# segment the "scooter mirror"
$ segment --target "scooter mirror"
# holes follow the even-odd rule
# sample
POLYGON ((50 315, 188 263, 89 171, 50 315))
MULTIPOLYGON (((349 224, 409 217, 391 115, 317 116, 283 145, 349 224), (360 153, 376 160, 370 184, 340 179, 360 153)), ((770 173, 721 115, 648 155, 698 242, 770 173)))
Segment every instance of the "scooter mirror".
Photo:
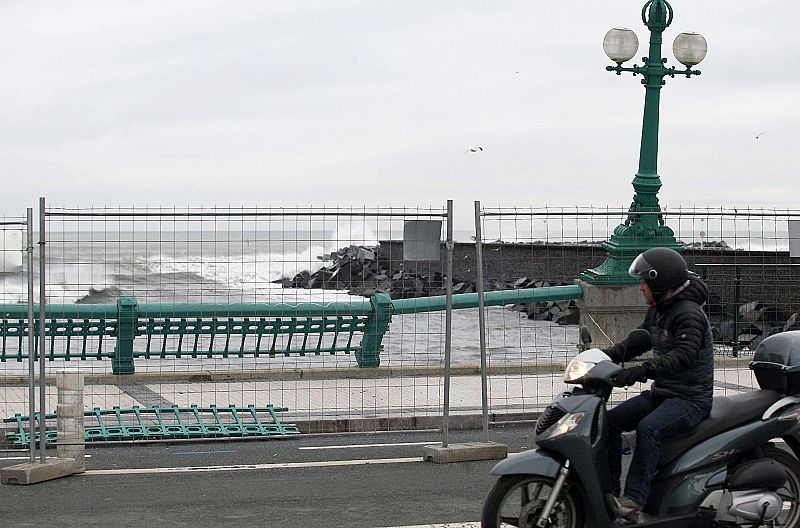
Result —
POLYGON ((591 334, 589 330, 586 326, 581 326, 580 331, 580 339, 581 343, 588 348, 592 340, 591 334))

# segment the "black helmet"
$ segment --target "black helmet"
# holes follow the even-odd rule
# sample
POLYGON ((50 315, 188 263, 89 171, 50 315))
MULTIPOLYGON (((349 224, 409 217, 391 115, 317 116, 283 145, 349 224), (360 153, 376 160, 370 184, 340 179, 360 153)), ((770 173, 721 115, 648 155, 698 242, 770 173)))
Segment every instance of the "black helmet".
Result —
POLYGON ((629 268, 629 274, 645 281, 654 294, 663 294, 669 289, 681 286, 688 280, 688 267, 683 257, 677 252, 669 248, 657 247, 648 250, 638 255, 629 268))

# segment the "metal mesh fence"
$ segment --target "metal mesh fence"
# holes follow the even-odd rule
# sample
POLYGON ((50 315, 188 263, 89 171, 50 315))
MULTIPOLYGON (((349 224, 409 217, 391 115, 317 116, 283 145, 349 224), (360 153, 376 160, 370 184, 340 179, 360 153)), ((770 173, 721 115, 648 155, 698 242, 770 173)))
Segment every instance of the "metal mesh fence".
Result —
MULTIPOLYGON (((32 241, 28 240, 28 220, 24 217, 6 217, 0 218, 0 304, 17 306, 21 308, 20 315, 12 320, 13 330, 4 329, 2 333, 0 351, 0 417, 4 418, 17 412, 28 415, 31 401, 28 379, 29 361, 20 359, 18 365, 12 360, 6 360, 6 356, 17 358, 22 347, 27 348, 27 327, 29 268, 27 250, 32 241)), ((3 318, 8 320, 9 315, 4 313, 3 318)))
MULTIPOLYGON (((117 411, 109 419, 87 417, 87 426, 114 426, 137 427, 154 423, 185 428, 181 420, 192 422, 191 409, 262 409, 255 420, 271 421, 268 405, 282 410, 279 418, 300 425, 302 431, 400 428, 396 419, 441 416, 441 371, 444 352, 444 312, 397 315, 382 329, 373 306, 382 294, 385 299, 443 295, 443 259, 414 261, 390 251, 394 242, 408 240, 408 223, 424 221, 435 230, 437 254, 447 220, 446 209, 336 208, 46 208, 45 256, 48 333, 46 348, 48 374, 64 369, 78 369, 86 375, 85 408, 117 411), (165 412, 154 418, 133 408, 188 409, 183 413, 165 412), (119 361, 124 346, 130 358, 119 361), (126 346, 122 335, 132 331, 126 346), (375 357, 367 355, 367 340, 375 357)), ((27 347, 12 350, 9 343, 2 374, 22 380, 27 359, 27 347)), ((24 398, 6 398, 3 418, 28 413, 24 398)), ((56 411, 55 388, 48 381, 46 412, 56 411)), ((221 413, 211 412, 210 423, 219 425, 221 413)), ((8 303, 23 299, 8 289, 8 303)))
MULTIPOLYGON (((758 384, 747 366, 758 341, 779 331, 798 329, 800 263, 789 255, 789 223, 800 218, 800 212, 770 209, 690 209, 666 210, 662 216, 684 248, 683 253, 691 269, 703 277, 708 284, 710 297, 706 310, 712 324, 717 359, 716 392, 722 394, 749 390, 758 384)), ((597 267, 605 261, 608 252, 600 246, 628 216, 627 211, 592 208, 482 208, 480 217, 483 245, 486 290, 572 283, 585 270, 597 267)), ((568 386, 561 381, 562 369, 577 350, 579 311, 575 302, 561 301, 534 305, 487 308, 487 349, 489 365, 490 411, 538 411, 568 386)), ((614 402, 639 391, 635 388, 614 393, 614 402)))
MULTIPOLYGON (((447 280, 442 235, 448 219, 445 209, 333 208, 208 208, 49 208, 45 210, 45 277, 48 317, 45 349, 48 378, 46 412, 56 411, 56 393, 50 376, 60 369, 78 369, 86 375, 87 426, 124 440, 138 438, 150 429, 184 437, 258 433, 270 429, 276 418, 299 425, 301 431, 344 431, 439 427, 443 404, 443 370, 446 316, 442 306, 396 311, 392 303, 404 299, 424 300, 444 295, 447 280), (434 223, 434 249, 421 250, 409 223, 434 223)), ((682 244, 690 268, 706 280, 711 294, 707 309, 716 340, 718 394, 748 390, 757 384, 746 366, 756 345, 769 334, 798 328, 800 267, 789 251, 789 225, 800 218, 799 212, 773 210, 681 209, 665 211, 664 218, 682 244)), ((608 255, 601 245, 628 214, 603 208, 547 208, 480 209, 484 287, 487 291, 523 289, 572 284, 581 272, 600 265, 608 255)), ((580 309, 573 300, 485 307, 490 411, 497 420, 528 419, 567 387, 561 381, 562 369, 577 350, 580 309)), ((29 351, 23 336, 27 296, 24 220, 9 219, 4 225, 3 304, 5 308, 0 384, 3 418, 28 414, 27 370, 29 351)), ((481 410, 479 309, 460 303, 453 312, 451 413, 475 415, 481 410)), ((477 264, 474 242, 454 244, 452 282, 455 295, 476 292, 477 264)), ((616 391, 614 402, 638 391, 616 391)), ((33 268, 38 301, 38 262, 33 268)))

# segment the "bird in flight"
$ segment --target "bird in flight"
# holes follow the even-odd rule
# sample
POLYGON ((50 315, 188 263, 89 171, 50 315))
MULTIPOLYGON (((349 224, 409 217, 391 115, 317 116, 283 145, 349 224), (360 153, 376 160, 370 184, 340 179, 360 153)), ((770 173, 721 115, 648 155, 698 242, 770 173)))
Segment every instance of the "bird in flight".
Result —
POLYGON ((475 146, 477 147, 468 148, 464 153, 464 155, 465 155, 470 152, 477 153, 475 152, 480 152, 484 150, 483 147, 479 146, 475 146))

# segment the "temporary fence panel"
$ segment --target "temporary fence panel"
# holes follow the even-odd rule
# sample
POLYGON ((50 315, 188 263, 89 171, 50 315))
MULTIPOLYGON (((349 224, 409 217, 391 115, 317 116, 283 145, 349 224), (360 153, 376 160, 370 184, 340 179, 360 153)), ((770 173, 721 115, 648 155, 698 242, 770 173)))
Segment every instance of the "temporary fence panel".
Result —
MULTIPOLYGON (((24 217, 3 217, 0 221, 0 304, 19 308, 18 314, 2 314, 3 322, 8 321, 8 325, 0 325, 0 419, 20 411, 26 415, 30 414, 31 400, 36 401, 36 394, 31 398, 31 382, 29 377, 31 364, 27 358, 28 342, 29 281, 30 271, 28 254, 33 242, 29 237, 28 219, 24 217)), ((3 427, 0 423, 0 443, 3 427)), ((38 275, 38 269, 34 267, 33 271, 38 275)))
MULTIPOLYGON (((800 308, 800 266, 789 256, 789 224, 800 217, 799 211, 764 209, 746 209, 683 208, 665 210, 662 217, 681 245, 690 269, 703 277, 709 286, 710 298, 706 307, 715 337, 716 372, 715 391, 719 395, 750 390, 757 383, 747 366, 753 351, 761 339, 776 332, 800 328, 797 312, 800 308)), ((482 215, 484 281, 488 290, 573 284, 583 271, 597 267, 607 259, 607 252, 601 246, 628 217, 628 211, 593 208, 547 208, 483 208, 482 215)), ((562 382, 562 370, 577 351, 579 309, 572 300, 486 308, 490 411, 495 414, 537 413, 568 386, 562 382)), ((467 249, 462 259, 455 252, 456 276, 475 263, 467 249)), ((639 387, 615 391, 612 403, 639 392, 639 387)))
MULTIPOLYGON (((281 408, 282 421, 297 423, 304 430, 375 430, 409 426, 398 419, 429 418, 435 428, 441 414, 445 315, 443 310, 391 315, 390 300, 444 294, 444 254, 436 260, 403 260, 402 243, 407 221, 447 221, 446 209, 338 208, 47 208, 45 212, 47 322, 45 352, 49 374, 66 367, 79 369, 86 375, 85 403, 87 411, 123 409, 224 408, 281 408)), ((19 348, 18 357, 6 354, 2 372, 20 383, 26 352, 19 348)), ((22 397, 5 407, 3 419, 28 414, 22 397)), ((55 388, 48 386, 46 412, 55 412, 55 388)), ((141 426, 133 418, 121 425, 141 426)), ((424 231, 429 239, 432 226, 428 222, 424 231)))

